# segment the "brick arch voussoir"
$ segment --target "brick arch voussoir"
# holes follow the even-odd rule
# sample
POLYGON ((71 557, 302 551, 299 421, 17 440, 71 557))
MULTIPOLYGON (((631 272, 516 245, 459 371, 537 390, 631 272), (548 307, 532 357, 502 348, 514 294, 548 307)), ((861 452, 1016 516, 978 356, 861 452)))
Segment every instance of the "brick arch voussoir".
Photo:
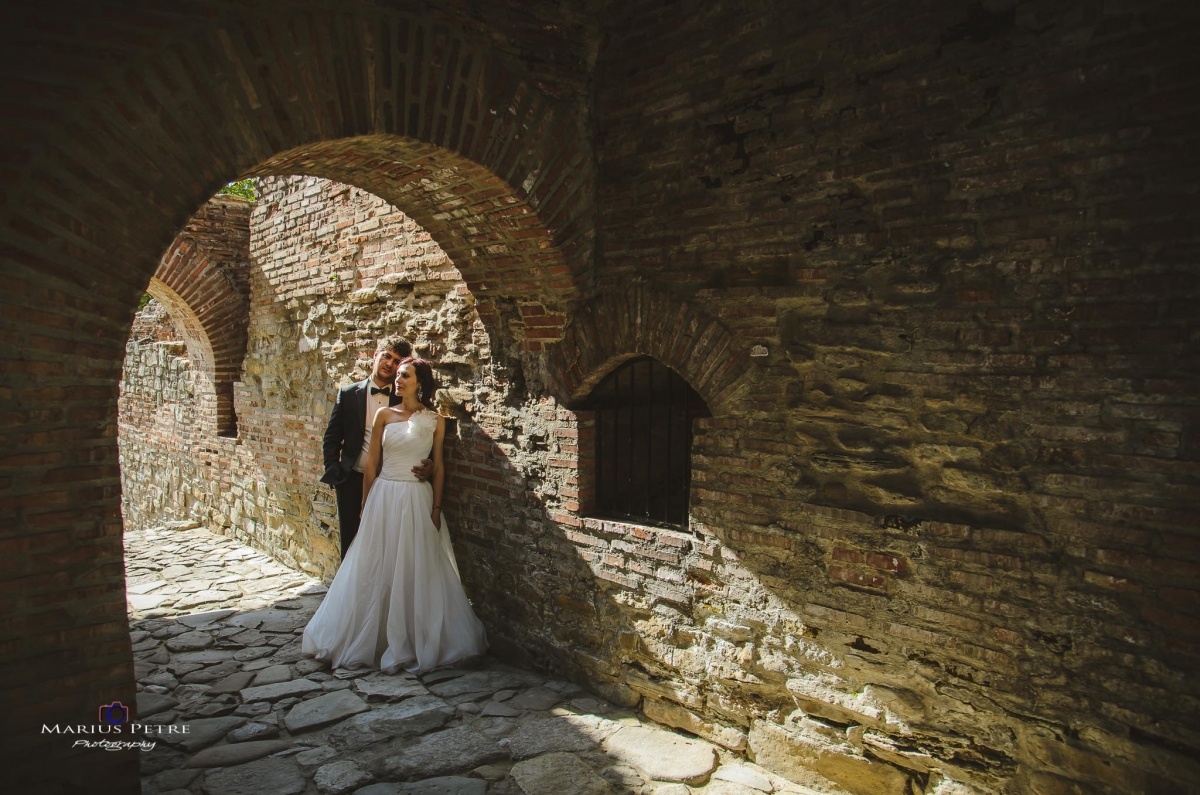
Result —
POLYGON ((649 287, 642 286, 630 290, 607 293, 596 298, 572 317, 561 342, 552 348, 549 355, 549 373, 563 400, 569 404, 581 400, 609 373, 626 360, 641 355, 651 356, 677 372, 696 390, 715 414, 725 411, 730 397, 737 391, 749 368, 749 360, 738 344, 733 332, 695 306, 649 287))
MULTIPOLYGON (((204 239, 194 233, 185 232, 179 236, 163 256, 148 289, 149 294, 163 304, 184 335, 194 365, 203 375, 204 386, 200 400, 203 405, 211 398, 211 410, 201 409, 201 415, 214 434, 235 435, 237 425, 234 401, 234 383, 239 378, 246 350, 249 309, 247 298, 214 258, 218 254, 206 248, 204 239)), ((248 258, 248 251, 222 252, 248 258)))
POLYGON ((509 330, 531 350, 561 338, 567 307, 579 299, 581 289, 566 251, 556 242, 554 232, 529 200, 483 164, 446 149, 410 138, 384 135, 358 137, 309 145, 275 156, 252 171, 256 175, 306 174, 352 185, 371 192, 409 215, 431 235, 458 269, 469 289, 483 305, 498 301, 514 302, 520 318, 509 330))
POLYGON ((165 307, 175 326, 184 339, 192 369, 197 377, 196 401, 202 427, 215 434, 219 429, 215 358, 211 343, 204 327, 186 301, 172 288, 157 278, 152 278, 146 290, 149 295, 165 307))
MULTIPOLYGON (((62 282, 119 306, 145 284, 148 251, 161 252, 199 203, 230 178, 258 174, 312 174, 363 187, 412 215, 439 242, 477 295, 511 301, 519 311, 512 332, 531 351, 562 338, 566 309, 578 300, 593 268, 595 168, 587 122, 587 76, 567 71, 559 84, 531 71, 528 61, 501 46, 474 18, 426 8, 355 4, 334 15, 324 3, 299 1, 266 12, 248 4, 223 10, 220 19, 182 9, 155 34, 128 48, 119 70, 104 61, 61 77, 74 87, 54 96, 70 113, 38 112, 47 129, 29 138, 42 143, 17 159, 27 164, 15 180, 26 188, 10 227, 34 250, 67 229, 73 246, 112 255, 61 263, 62 282), (407 141, 396 158, 383 147, 344 147, 344 141, 407 141), (166 105, 148 87, 172 86, 166 105), (114 241, 108 230, 125 230, 114 241), (144 185, 128 175, 146 175, 144 185)), ((122 37, 103 13, 82 13, 75 23, 99 36, 122 37)))

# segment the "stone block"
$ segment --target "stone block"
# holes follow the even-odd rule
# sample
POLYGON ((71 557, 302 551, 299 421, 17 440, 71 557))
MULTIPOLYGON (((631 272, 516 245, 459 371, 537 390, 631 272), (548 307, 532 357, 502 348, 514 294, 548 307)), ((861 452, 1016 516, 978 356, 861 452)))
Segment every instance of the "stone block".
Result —
POLYGON ((766 721, 756 720, 752 724, 748 739, 750 754, 756 763, 799 784, 817 789, 832 782, 856 795, 908 795, 908 776, 898 769, 884 763, 866 758, 846 744, 836 744, 823 738, 810 736, 766 721))
POLYGON ((381 778, 422 779, 462 772, 505 758, 506 754, 494 741, 466 726, 443 730, 426 736, 415 743, 394 750, 387 748, 381 749, 372 767, 381 778))
POLYGON ((214 770, 206 774, 202 786, 204 795, 261 795, 266 792, 275 795, 298 795, 303 792, 307 784, 294 759, 287 757, 262 759, 246 764, 214 770))
POLYGON ((250 703, 256 701, 278 701, 285 698, 297 696, 322 689, 320 684, 307 679, 299 679, 274 684, 247 688, 241 691, 241 697, 244 703, 250 703))
POLYGON ((668 731, 639 727, 626 727, 619 730, 606 741, 604 747, 610 757, 626 763, 641 771, 650 779, 698 784, 706 780, 716 766, 717 756, 715 749, 706 742, 688 739, 668 731))
POLYGON ((703 708, 703 699, 694 689, 678 681, 654 679, 633 671, 628 671, 625 676, 626 682, 630 688, 642 695, 671 701, 693 709, 703 708))
POLYGON ((290 747, 288 742, 276 740, 261 740, 244 742, 207 748, 192 756, 188 761, 188 766, 195 768, 231 767, 265 757, 290 747))
POLYGON ((698 715, 676 704, 647 697, 642 704, 645 715, 651 720, 684 730, 731 750, 740 752, 746 748, 747 736, 744 731, 705 720, 698 715))
POLYGON ((612 791, 607 782, 576 756, 569 753, 549 753, 538 757, 520 762, 513 766, 511 775, 525 795, 561 795, 568 792, 578 795, 609 795, 612 791))
POLYGON ((284 721, 287 730, 293 734, 319 728, 369 710, 367 704, 347 689, 324 694, 310 700, 302 702, 290 710, 284 721))

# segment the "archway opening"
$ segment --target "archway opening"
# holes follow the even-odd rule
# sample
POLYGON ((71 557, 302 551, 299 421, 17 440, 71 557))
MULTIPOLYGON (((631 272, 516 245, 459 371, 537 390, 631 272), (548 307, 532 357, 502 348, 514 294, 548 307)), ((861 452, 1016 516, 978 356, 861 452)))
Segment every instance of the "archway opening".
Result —
MULTIPOLYGON (((124 519, 128 529, 142 530, 167 522, 194 522, 262 549, 287 565, 329 579, 338 566, 338 519, 330 489, 321 483, 323 435, 338 388, 366 377, 378 342, 398 335, 412 341, 415 352, 436 362, 443 411, 465 415, 482 401, 474 385, 495 379, 491 338, 462 275, 431 235, 406 214, 366 190, 316 177, 258 178, 258 200, 243 214, 206 227, 207 239, 196 239, 196 219, 169 249, 148 289, 153 301, 138 313, 127 349, 120 406, 124 519), (224 365, 237 373, 226 381, 237 435, 225 438, 213 421, 221 347, 211 339, 241 339, 242 349, 224 365), (246 295, 213 289, 231 267, 212 254, 211 240, 227 240, 232 234, 245 245, 232 259, 246 295), (199 312, 179 292, 203 298, 199 312)), ((209 217, 230 200, 217 196, 197 216, 209 217)))

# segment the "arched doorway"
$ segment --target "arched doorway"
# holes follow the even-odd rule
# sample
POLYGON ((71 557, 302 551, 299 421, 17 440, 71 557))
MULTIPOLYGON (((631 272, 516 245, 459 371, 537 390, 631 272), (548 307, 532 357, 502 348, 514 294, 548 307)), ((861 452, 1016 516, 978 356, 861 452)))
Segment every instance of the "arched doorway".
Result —
POLYGON ((5 99, 37 111, 17 123, 2 215, 3 301, 14 353, 0 365, 8 408, 0 485, 12 553, 3 579, 8 602, 3 662, 14 696, 5 720, 14 726, 15 781, 46 781, 47 770, 60 771, 66 792, 97 780, 111 781, 113 791, 134 791, 136 761, 122 755, 80 755, 36 733, 40 723, 76 723, 115 694, 132 699, 132 670, 124 611, 115 420, 117 385, 131 313, 164 251, 199 205, 220 185, 236 176, 305 172, 364 187, 409 212, 457 259, 486 322, 507 329, 516 347, 534 351, 562 334, 564 307, 575 299, 591 265, 591 156, 586 139, 586 66, 571 35, 547 44, 565 54, 556 77, 492 41, 490 23, 370 7, 330 8, 316 2, 270 9, 231 9, 212 19, 201 9, 146 16, 79 7, 74 22, 92 42, 121 47, 119 60, 53 34, 60 9, 20 9, 7 28, 23 35, 21 46, 62 55, 13 68, 5 99))

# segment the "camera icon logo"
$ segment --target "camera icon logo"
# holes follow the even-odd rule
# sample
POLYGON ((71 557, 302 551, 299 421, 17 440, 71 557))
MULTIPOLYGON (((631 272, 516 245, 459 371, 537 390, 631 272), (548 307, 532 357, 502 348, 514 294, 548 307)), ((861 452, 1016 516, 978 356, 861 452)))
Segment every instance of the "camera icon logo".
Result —
POLYGON ((107 705, 104 705, 99 708, 99 722, 114 725, 120 725, 126 722, 129 717, 129 711, 127 707, 117 700, 107 705))

